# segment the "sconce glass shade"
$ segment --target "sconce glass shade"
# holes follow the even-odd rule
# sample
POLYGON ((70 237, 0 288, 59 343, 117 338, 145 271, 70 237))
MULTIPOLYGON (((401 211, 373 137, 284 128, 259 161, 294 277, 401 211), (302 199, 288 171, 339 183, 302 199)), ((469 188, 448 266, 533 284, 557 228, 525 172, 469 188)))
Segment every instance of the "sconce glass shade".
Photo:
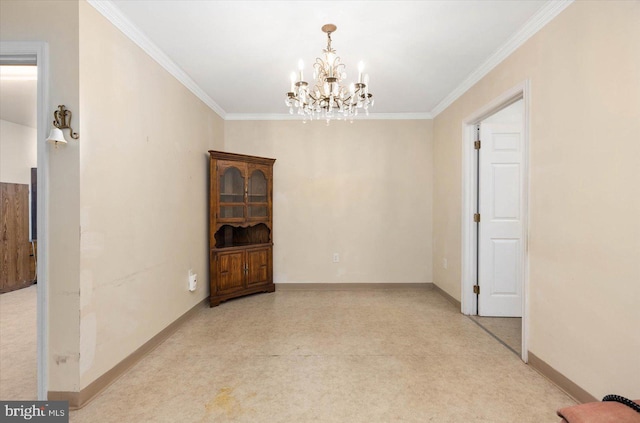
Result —
POLYGON ((67 142, 61 129, 57 128, 53 127, 55 128, 52 128, 49 136, 46 140, 53 143, 64 143, 66 144, 67 142))

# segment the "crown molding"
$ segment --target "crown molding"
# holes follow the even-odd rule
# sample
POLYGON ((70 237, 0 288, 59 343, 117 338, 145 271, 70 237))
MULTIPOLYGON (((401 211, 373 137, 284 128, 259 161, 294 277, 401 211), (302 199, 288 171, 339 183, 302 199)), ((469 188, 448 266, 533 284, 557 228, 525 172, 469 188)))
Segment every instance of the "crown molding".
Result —
MULTIPOLYGON (((254 114, 232 113, 227 113, 224 120, 235 121, 247 121, 251 120, 258 121, 270 120, 277 121, 294 120, 303 121, 302 117, 296 114, 262 114, 258 113, 254 114)), ((370 113, 369 115, 361 114, 354 118, 354 121, 361 120, 428 120, 433 118, 432 113, 370 113)), ((313 120, 323 120, 314 118, 313 120)), ((333 121, 338 120, 334 118, 333 121)))
POLYGON ((367 116, 368 115, 360 115, 355 119, 372 120, 426 120, 433 119, 432 113, 428 112, 406 112, 404 113, 371 113, 367 116))
POLYGON ((571 4, 575 0, 549 0, 532 18, 501 47, 497 50, 481 65, 473 72, 456 88, 437 105, 432 109, 431 114, 434 118, 443 111, 498 65, 535 34, 571 4))
POLYGON ((233 121, 254 121, 276 120, 280 121, 285 120, 302 120, 300 116, 296 115, 288 114, 262 113, 227 113, 224 120, 233 121))
POLYGON ((122 13, 110 0, 87 0, 87 2, 137 45, 203 102, 221 117, 225 120, 226 112, 203 90, 168 56, 154 43, 134 24, 127 18, 122 13))

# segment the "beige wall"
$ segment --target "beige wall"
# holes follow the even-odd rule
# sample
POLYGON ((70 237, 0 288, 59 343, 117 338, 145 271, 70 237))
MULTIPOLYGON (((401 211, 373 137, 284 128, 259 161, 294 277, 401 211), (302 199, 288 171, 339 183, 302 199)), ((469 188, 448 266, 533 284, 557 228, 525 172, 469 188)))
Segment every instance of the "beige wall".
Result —
POLYGON ((37 167, 37 151, 36 142, 37 138, 36 129, 3 120, 0 120, 0 182, 23 184, 30 184, 31 180, 31 167, 37 167))
POLYGON ((330 126, 317 121, 304 124, 300 121, 225 121, 225 151, 277 158, 274 169, 274 277, 276 283, 295 283, 318 282, 324 283, 399 282, 432 282, 432 121, 362 121, 352 123, 332 122, 330 126), (340 253, 340 263, 332 263, 333 252, 340 253))
POLYGON ((454 297, 460 299, 461 257, 461 151, 462 120, 526 78, 531 82, 530 210, 529 257, 530 351, 596 397, 614 392, 630 397, 640 397, 640 337, 636 335, 640 326, 640 195, 638 170, 640 152, 640 2, 596 2, 578 1, 569 7, 434 120, 434 152, 435 174, 434 215, 435 263, 448 259, 448 269, 435 265, 434 282, 454 297))
MULTIPOLYGON (((79 360, 79 238, 79 143, 74 141, 57 149, 43 140, 38 140, 38 148, 47 148, 49 172, 46 176, 49 186, 49 258, 49 271, 47 277, 49 292, 49 361, 49 390, 60 391, 76 391, 79 386, 78 368, 79 360)), ((79 70, 78 1, 18 0, 1 0, 0 5, 0 41, 43 41, 49 44, 49 100, 47 115, 52 116, 57 104, 65 104, 73 113, 74 122, 78 125, 79 109, 79 97, 78 74, 79 70)), ((82 128, 73 128, 82 134, 82 128)))
POLYGON ((100 16, 84 1, 1 0, 0 5, 0 41, 46 41, 49 47, 49 116, 58 104, 65 104, 73 113, 73 129, 80 133, 80 139, 56 148, 39 139, 39 148, 47 148, 49 171, 49 309, 49 391, 78 392, 206 296, 207 230, 207 149, 223 147, 224 127, 221 119, 100 16), (194 294, 187 291, 187 273, 190 268, 200 275, 200 286, 194 294))
POLYGON ((81 212, 80 290, 81 294, 80 379, 83 388, 123 359, 207 296, 208 254, 208 150, 223 144, 223 120, 88 4, 80 2, 80 107, 82 111, 80 148, 81 212), (188 272, 190 268, 200 276, 196 292, 188 292, 188 272))

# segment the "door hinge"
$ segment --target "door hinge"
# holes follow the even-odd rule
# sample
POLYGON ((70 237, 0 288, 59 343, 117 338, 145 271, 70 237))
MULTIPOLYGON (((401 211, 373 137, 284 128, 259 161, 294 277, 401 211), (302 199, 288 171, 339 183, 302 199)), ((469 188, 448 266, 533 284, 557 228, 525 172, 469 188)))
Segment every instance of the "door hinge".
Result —
POLYGON ((480 214, 478 213, 474 213, 474 215, 473 219, 475 223, 479 223, 481 221, 480 214))
POLYGON ((480 293, 480 289, 479 285, 474 285, 473 288, 474 295, 475 294, 479 295, 480 293))
POLYGON ((481 147, 481 142, 482 141, 478 140, 474 142, 474 149, 479 150, 481 147))

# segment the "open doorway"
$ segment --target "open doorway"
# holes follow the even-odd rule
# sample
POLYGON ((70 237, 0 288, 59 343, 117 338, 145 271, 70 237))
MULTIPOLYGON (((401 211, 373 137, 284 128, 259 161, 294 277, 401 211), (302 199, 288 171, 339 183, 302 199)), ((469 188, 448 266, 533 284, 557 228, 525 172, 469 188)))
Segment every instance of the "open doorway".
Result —
MULTIPOLYGON (((29 316, 36 321, 35 338, 29 337, 30 341, 36 344, 35 363, 32 357, 26 371, 29 385, 25 399, 37 398, 39 400, 46 400, 48 381, 47 375, 48 327, 48 216, 48 151, 46 147, 46 133, 50 125, 48 115, 48 79, 49 71, 48 46, 46 42, 26 41, 0 41, 0 65, 19 66, 29 66, 36 71, 36 99, 34 107, 36 108, 36 150, 37 162, 33 187, 31 183, 31 167, 27 171, 33 205, 33 212, 31 202, 26 206, 33 218, 29 219, 28 232, 31 259, 35 264, 34 275, 38 283, 28 288, 36 291, 36 300, 35 309, 29 316), (36 240, 37 248, 31 242, 32 238, 36 240), (32 392, 35 385, 36 391, 32 392)), ((6 106, 3 103, 2 109, 12 111, 14 104, 6 106)), ((2 384, 4 385, 7 374, 2 372, 2 384)), ((15 156, 2 153, 9 161, 15 156)), ((9 313, 9 308, 2 307, 2 313, 9 313)), ((29 298, 29 304, 33 308, 33 299, 29 298)), ((7 337, 3 331, 3 342, 7 337)), ((25 291, 19 290, 2 295, 9 295, 13 292, 25 291)), ((2 399, 8 399, 3 392, 2 399)), ((22 309, 18 306, 13 308, 22 309)), ((5 93, 3 88, 3 98, 5 93)))
POLYGON ((480 144, 476 150, 476 155, 479 177, 476 183, 479 219, 476 226, 478 243, 477 253, 478 273, 477 314, 472 317, 474 321, 498 339, 506 346, 520 356, 522 339, 522 275, 520 271, 522 252, 522 224, 520 206, 522 202, 521 182, 522 162, 523 115, 524 109, 521 99, 481 121, 477 126, 478 139, 484 141, 484 147, 480 144))
POLYGON ((465 193, 463 231, 463 313, 469 315, 475 322, 527 362, 526 313, 528 198, 528 141, 527 84, 522 84, 475 113, 464 124, 464 189, 465 193))
POLYGON ((36 56, 0 57, 0 161, 0 212, 3 224, 0 230, 0 257, 2 270, 0 274, 0 329, 2 333, 0 365, 0 398, 15 400, 35 400, 37 396, 37 285, 37 176, 37 71, 36 56))

